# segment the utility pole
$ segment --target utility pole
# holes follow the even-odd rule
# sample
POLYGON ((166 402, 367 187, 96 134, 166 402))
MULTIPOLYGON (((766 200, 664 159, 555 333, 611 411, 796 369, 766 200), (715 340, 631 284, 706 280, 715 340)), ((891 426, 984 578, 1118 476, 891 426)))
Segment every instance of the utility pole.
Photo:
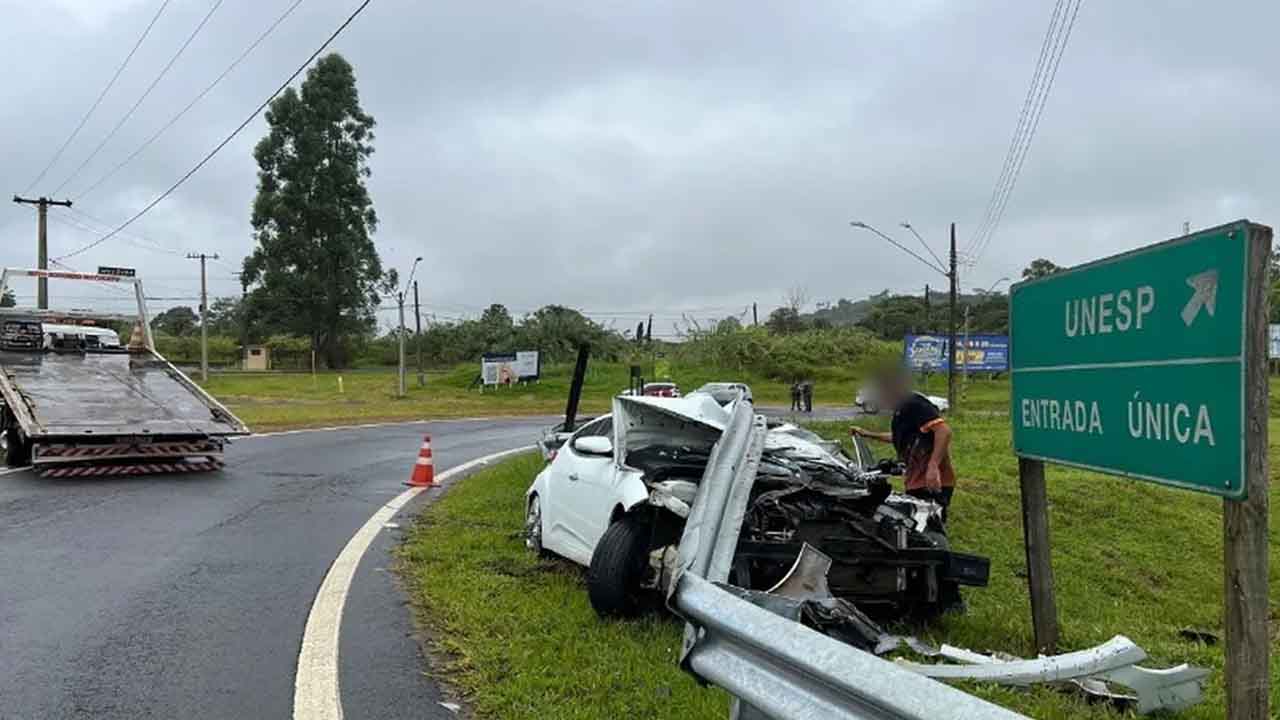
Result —
POLYGON ((188 253, 187 259, 200 259, 201 294, 200 299, 201 352, 201 376, 202 382, 208 382, 208 355, 207 314, 208 310, 207 291, 206 260, 211 259, 216 260, 220 258, 216 253, 212 254, 198 253, 188 253))
POLYGON ((930 298, 930 286, 926 283, 924 290, 924 315, 925 319, 924 326, 925 332, 930 332, 932 327, 930 315, 931 315, 930 298))
POLYGON ((413 282, 415 315, 415 338, 418 383, 419 387, 425 387, 425 380, 423 364, 421 328, 421 317, 419 301, 418 283, 415 278, 413 282))
POLYGON ((752 304, 753 326, 758 326, 758 305, 755 301, 752 304))
MULTIPOLYGON (((66 207, 72 207, 72 201, 68 200, 60 201, 51 200, 45 197, 33 198, 24 198, 14 194, 13 200, 15 203, 36 205, 38 213, 37 249, 38 269, 43 270, 48 270, 47 219, 47 210, 50 205, 66 207)), ((48 309, 47 278, 41 276, 38 280, 38 309, 48 309)))
POLYGON ((398 392, 397 397, 404 398, 406 394, 406 386, 405 377, 406 373, 405 350, 405 294, 402 290, 398 295, 399 317, 399 339, 398 362, 398 392))
POLYGON ((956 359, 958 282, 956 238, 956 226, 953 221, 950 225, 950 270, 949 274, 950 286, 949 313, 948 374, 948 402, 953 413, 956 408, 956 359))
POLYGON ((964 309, 963 340, 962 346, 963 354, 961 361, 963 370, 962 397, 967 399, 968 369, 968 352, 970 341, 970 305, 966 303, 964 309))

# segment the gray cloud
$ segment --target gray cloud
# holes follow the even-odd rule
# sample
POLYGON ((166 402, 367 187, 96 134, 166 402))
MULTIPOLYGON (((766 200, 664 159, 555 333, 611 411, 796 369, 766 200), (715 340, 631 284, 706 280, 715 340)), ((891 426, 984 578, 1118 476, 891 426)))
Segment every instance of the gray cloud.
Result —
MULTIPOLYGON (((376 0, 335 46, 356 65, 364 107, 379 120, 371 189, 382 221, 377 237, 386 264, 404 268, 422 254, 423 302, 443 316, 471 313, 493 300, 523 311, 554 301, 574 305, 629 327, 639 311, 656 311, 663 331, 680 309, 698 308, 697 317, 737 314, 754 300, 767 312, 790 286, 804 285, 815 300, 942 283, 909 258, 846 224, 856 217, 899 235, 897 223, 909 219, 941 253, 948 222, 957 221, 963 246, 981 218, 1026 89, 1052 3, 886 3, 867 8, 846 3, 674 2, 637 5, 526 2, 430 3, 376 0)), ((1265 223, 1278 214, 1268 172, 1275 149, 1278 51, 1267 33, 1280 17, 1274 3, 1245 3, 1230 14, 1190 2, 1084 4, 1025 169, 999 232, 967 283, 983 287, 1041 255, 1070 264, 1175 235, 1184 219, 1203 227, 1245 215, 1265 223)), ((10 71, 0 115, 4 189, 19 192, 32 180, 102 86, 157 5, 154 1, 22 3, 0 0, 0 59, 10 71)), ((265 130, 260 118, 196 177, 120 237, 75 259, 83 267, 116 262, 142 267, 157 297, 194 295, 197 265, 180 257, 188 250, 218 251, 210 285, 221 295, 239 292, 233 268, 250 249, 248 217, 256 180, 251 148, 265 130)), ((356 4, 306 0, 283 26, 194 111, 110 183, 78 200, 77 209, 108 223, 123 220, 170 184, 262 100, 356 4)), ((289 3, 227 0, 181 61, 85 174, 69 184, 72 196, 120 160, 202 88, 289 3)), ((212 1, 175 1, 99 111, 50 175, 55 185, 84 157, 142 90, 212 1)), ((31 210, 10 205, 0 216, 0 264, 27 265, 35 260, 31 210)), ((51 225, 52 254, 63 254, 95 236, 60 222, 51 225)))

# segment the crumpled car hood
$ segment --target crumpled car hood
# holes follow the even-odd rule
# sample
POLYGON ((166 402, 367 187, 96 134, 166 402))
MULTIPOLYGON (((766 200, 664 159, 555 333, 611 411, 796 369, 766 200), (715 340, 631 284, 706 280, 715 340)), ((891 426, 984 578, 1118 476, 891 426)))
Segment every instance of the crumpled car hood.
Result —
POLYGON ((677 446, 707 452, 718 441, 734 406, 721 407, 711 395, 696 392, 682 398, 671 398, 640 396, 618 396, 613 399, 613 424, 615 456, 624 467, 631 452, 654 445, 677 446))

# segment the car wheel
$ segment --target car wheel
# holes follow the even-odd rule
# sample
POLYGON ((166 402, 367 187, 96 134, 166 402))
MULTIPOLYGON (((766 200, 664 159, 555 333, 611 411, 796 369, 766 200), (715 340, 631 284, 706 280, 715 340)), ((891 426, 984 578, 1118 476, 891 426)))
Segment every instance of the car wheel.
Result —
POLYGON ((4 436, 5 442, 5 462, 10 467, 22 467, 30 464, 31 458, 31 442, 24 437, 18 428, 11 428, 5 430, 4 436))
POLYGON ((587 576, 588 596, 593 609, 602 617, 629 617, 637 615, 641 607, 642 585, 648 555, 649 525, 642 517, 628 514, 608 527, 593 552, 587 576))
POLYGON ((526 547, 537 556, 544 556, 546 552, 543 547, 542 520, 540 505, 540 498, 535 494, 530 497, 527 510, 524 531, 526 547))

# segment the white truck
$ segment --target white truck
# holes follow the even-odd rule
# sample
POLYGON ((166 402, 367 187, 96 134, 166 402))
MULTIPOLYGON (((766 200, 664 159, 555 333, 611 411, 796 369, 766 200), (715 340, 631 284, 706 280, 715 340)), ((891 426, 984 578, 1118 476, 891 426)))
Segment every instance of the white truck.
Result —
POLYGON ((228 438, 250 433, 243 422, 157 352, 149 325, 142 284, 130 271, 103 268, 97 273, 6 268, 0 274, 0 297, 15 277, 92 282, 131 288, 137 303, 137 316, 79 310, 59 311, 14 307, 0 308, 0 423, 8 466, 32 466, 45 477, 123 476, 155 473, 213 471, 223 467, 224 448, 228 438), (93 325, 104 321, 133 322, 133 333, 126 347, 121 347, 115 332, 93 325))

